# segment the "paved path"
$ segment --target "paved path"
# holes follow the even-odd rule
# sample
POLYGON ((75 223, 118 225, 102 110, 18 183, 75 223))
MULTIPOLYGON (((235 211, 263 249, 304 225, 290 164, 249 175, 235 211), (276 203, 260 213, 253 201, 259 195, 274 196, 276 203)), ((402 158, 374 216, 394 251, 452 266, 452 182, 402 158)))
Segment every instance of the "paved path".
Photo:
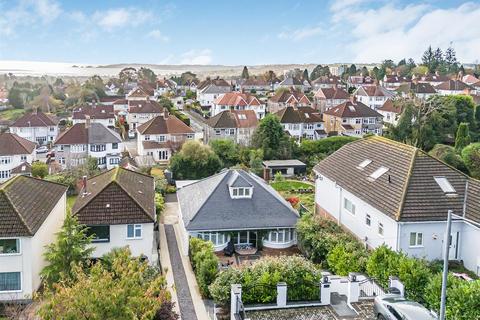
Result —
POLYGON ((172 225, 165 225, 165 230, 170 258, 176 290, 177 297, 179 305, 181 318, 183 320, 198 320, 196 315, 192 297, 183 265, 178 246, 174 228, 172 225))

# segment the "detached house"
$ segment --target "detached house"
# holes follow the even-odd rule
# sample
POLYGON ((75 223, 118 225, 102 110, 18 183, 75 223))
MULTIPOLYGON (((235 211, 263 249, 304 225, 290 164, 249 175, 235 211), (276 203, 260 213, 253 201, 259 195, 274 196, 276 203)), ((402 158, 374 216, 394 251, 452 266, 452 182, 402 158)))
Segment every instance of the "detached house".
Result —
POLYGON ((188 255, 189 237, 196 237, 212 242, 216 251, 221 251, 231 242, 235 249, 245 246, 257 248, 261 240, 263 247, 275 249, 289 248, 297 243, 295 225, 299 217, 298 213, 269 185, 262 179, 255 175, 243 170, 229 169, 204 179, 196 181, 180 188, 177 193, 178 197, 181 237, 181 244, 184 255, 188 255))
POLYGON ((363 86, 358 88, 354 93, 354 95, 358 101, 362 103, 375 110, 379 109, 390 97, 390 99, 394 97, 394 93, 391 92, 379 85, 375 85, 373 86, 363 86))
POLYGON ((228 111, 224 111, 211 118, 206 121, 205 132, 205 142, 208 143, 213 140, 218 139, 230 139, 239 144, 244 145, 249 145, 254 132, 258 124, 257 116, 253 110, 230 110, 228 111))
POLYGON ((395 104, 392 100, 388 99, 384 104, 384 105, 377 110, 383 117, 383 124, 388 123, 394 125, 396 125, 400 116, 402 112, 402 109, 400 105, 395 105, 395 104))
POLYGON ((448 80, 448 81, 441 83, 435 87, 436 91, 441 95, 452 95, 465 93, 466 94, 470 93, 470 91, 474 90, 474 88, 470 86, 459 80, 448 80))
POLYGON ((197 100, 202 107, 211 107, 214 101, 221 95, 232 91, 232 86, 228 82, 223 79, 207 79, 199 84, 197 88, 197 100))
POLYGON ((132 132, 136 132, 137 127, 156 117, 164 114, 165 112, 164 108, 157 102, 149 99, 145 100, 139 101, 129 101, 128 113, 127 117, 127 121, 129 125, 129 130, 132 132))
POLYGON ((405 76, 401 76, 398 74, 393 74, 389 75, 385 75, 383 79, 379 83, 385 88, 389 90, 395 90, 397 89, 403 84, 412 82, 413 81, 409 78, 405 76))
POLYGON ((434 74, 427 74, 423 76, 421 76, 419 82, 428 83, 434 87, 442 83, 450 80, 449 76, 441 75, 437 72, 434 74))
POLYGON ((177 151, 185 141, 194 139, 194 131, 187 125, 176 117, 167 113, 163 114, 165 115, 158 116, 137 127, 137 149, 139 156, 146 157, 152 157, 156 162, 163 161, 165 162, 169 160, 173 152, 177 151))
POLYGON ((251 77, 242 82, 240 85, 240 91, 254 93, 261 94, 265 94, 268 92, 273 90, 272 85, 266 81, 262 79, 259 79, 251 77))
POLYGON ((44 257, 46 246, 56 241, 56 234, 61 228, 64 220, 66 209, 66 196, 67 186, 26 176, 17 176, 0 185, 0 301, 7 302, 18 300, 23 301, 32 299, 34 293, 40 288, 42 281, 39 273, 47 263, 44 257))
POLYGON ((88 118, 85 123, 78 123, 74 125, 58 137, 54 144, 56 148, 56 159, 63 168, 71 168, 85 163, 88 157, 96 158, 99 168, 105 168, 109 169, 117 166, 120 162, 123 149, 122 141, 119 135, 114 131, 99 123, 91 122, 88 118))
POLYGON ((323 118, 325 129, 329 135, 343 135, 360 137, 367 133, 371 133, 381 135, 383 126, 382 121, 382 116, 380 113, 360 102, 352 99, 328 110, 323 113, 323 118))
POLYGON ((161 79, 157 80, 156 84, 155 93, 155 97, 158 97, 163 95, 169 92, 176 92, 176 87, 177 87, 176 83, 172 80, 164 78, 165 79, 161 79))
POLYGON ((15 121, 10 127, 10 132, 35 143, 42 145, 49 143, 54 141, 57 136, 58 132, 58 127, 57 122, 44 113, 40 111, 35 111, 24 115, 15 121))
POLYGON ((315 108, 319 110, 322 114, 326 110, 338 105, 349 100, 350 96, 346 91, 340 88, 336 87, 329 87, 325 88, 321 88, 316 92, 314 96, 315 108))
POLYGON ((72 209, 72 215, 76 217, 80 223, 88 226, 88 233, 94 236, 92 243, 94 247, 93 258, 98 258, 116 248, 129 247, 133 256, 146 258, 152 265, 158 262, 157 244, 154 232, 154 224, 156 220, 156 215, 154 201, 155 190, 153 177, 118 167, 85 180, 81 191, 72 209))
POLYGON ((287 89, 289 90, 280 90, 272 97, 267 101, 267 108, 268 112, 273 113, 277 112, 282 109, 288 106, 295 106, 300 107, 307 106, 311 106, 311 102, 305 94, 292 88, 287 89))
POLYGON ((231 92, 220 95, 213 103, 211 110, 211 115, 214 116, 218 114, 223 111, 230 110, 253 110, 255 113, 258 119, 262 119, 265 115, 266 109, 266 105, 253 95, 248 93, 231 92))
POLYGON ((155 97, 152 95, 151 97, 149 93, 148 93, 142 88, 137 86, 137 87, 133 89, 126 95, 126 99, 128 102, 133 101, 145 101, 150 99, 150 98, 154 99, 155 97))
POLYGON ((91 105, 89 105, 78 107, 73 110, 72 119, 73 124, 81 123, 85 123, 88 118, 107 127, 115 127, 115 118, 114 109, 113 105, 97 105, 95 102, 91 105))
POLYGON ((371 86, 375 85, 375 82, 373 78, 369 76, 365 76, 361 75, 349 76, 347 82, 347 87, 349 88, 353 87, 358 89, 359 88, 363 86, 371 86))
POLYGON ((321 76, 311 82, 312 84, 313 89, 316 90, 328 88, 334 88, 341 87, 342 83, 340 77, 332 75, 330 76, 321 76))
POLYGON ((299 140, 303 138, 310 140, 316 140, 327 137, 327 133, 325 132, 321 114, 313 108, 307 107, 300 107, 298 108, 289 106, 279 111, 275 114, 279 119, 285 131, 291 136, 299 140))
POLYGON ((437 94, 437 92, 433 86, 428 83, 423 83, 415 81, 414 82, 406 83, 400 86, 396 91, 403 97, 409 97, 413 96, 419 99, 426 100, 433 96, 437 94))
POLYGON ((32 162, 36 160, 35 143, 20 137, 18 135, 10 133, 2 133, 0 136, 0 183, 10 178, 12 174, 20 173, 29 167, 32 162), (26 168, 22 171, 22 166, 26 168))
POLYGON ((443 259, 443 244, 445 240, 446 221, 448 209, 454 211, 450 239, 449 260, 462 261, 465 267, 480 275, 480 252, 475 244, 480 243, 480 182, 471 178, 447 165, 417 148, 380 137, 370 137, 347 144, 314 167, 316 175, 316 193, 315 198, 317 214, 332 218, 372 249, 384 244, 397 251, 401 251, 413 256, 430 260, 443 259))

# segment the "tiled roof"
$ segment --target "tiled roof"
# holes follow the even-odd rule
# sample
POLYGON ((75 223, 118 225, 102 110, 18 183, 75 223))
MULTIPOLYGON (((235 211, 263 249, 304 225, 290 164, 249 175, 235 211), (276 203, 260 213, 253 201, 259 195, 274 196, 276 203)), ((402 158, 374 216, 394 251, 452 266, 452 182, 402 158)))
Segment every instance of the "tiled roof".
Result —
POLYGON ((88 225, 108 225, 138 223, 150 223, 155 221, 154 191, 154 182, 153 177, 119 167, 110 170, 93 177, 87 181, 86 195, 83 187, 72 209, 72 213, 77 217, 80 223, 88 225))
POLYGON ((337 106, 331 108, 325 111, 324 114, 329 115, 336 116, 342 118, 368 117, 381 117, 383 116, 373 109, 370 108, 364 104, 358 101, 353 102, 349 100, 337 106))
POLYGON ((297 108, 289 106, 282 109, 274 114, 279 118, 281 123, 315 123, 322 122, 322 116, 314 109, 310 107, 301 107, 297 108))
POLYGON ((299 217, 297 212, 270 186, 261 179, 253 174, 241 170, 229 169, 183 187, 177 191, 178 199, 184 223, 187 230, 225 230, 262 229, 288 227, 294 227, 299 217), (252 198, 234 199, 230 198, 228 182, 232 180, 237 181, 236 176, 242 178, 242 185, 248 184, 253 186, 252 198))
POLYGON ((393 96, 393 94, 389 92, 388 91, 388 90, 378 85, 374 85, 376 86, 363 86, 357 89, 355 93, 353 94, 358 95, 374 97, 386 96, 387 97, 393 96))
POLYGON ((211 118, 206 121, 207 125, 213 128, 250 128, 258 126, 258 120, 254 111, 252 110, 228 110, 220 113, 211 118))
POLYGON ((218 105, 233 106, 257 106, 261 105, 260 101, 253 95, 246 93, 234 92, 230 92, 221 95, 216 99, 214 103, 218 105))
POLYGON ((304 84, 299 80, 297 78, 291 77, 287 77, 279 84, 282 86, 300 86, 304 84))
POLYGON ((306 103, 307 104, 311 103, 310 102, 310 101, 306 95, 299 91, 298 91, 292 89, 288 90, 279 90, 271 99, 270 97, 270 101, 277 103, 285 103, 292 99, 297 102, 301 101, 306 103))
POLYGON ((462 91, 466 89, 471 89, 473 88, 459 80, 450 80, 443 82, 436 86, 435 88, 438 90, 443 90, 458 91, 462 91))
MULTIPOLYGON (((452 209, 459 214, 463 211, 463 203, 467 176, 414 147, 380 137, 374 136, 347 144, 315 166, 314 171, 334 181, 340 186, 390 217, 398 221, 434 221, 445 220, 448 210, 452 209), (457 192, 458 197, 446 197, 433 178, 439 176, 446 177, 457 192), (387 172, 374 180, 368 177, 374 172, 381 167, 389 168, 387 172), (367 159, 372 162, 362 169, 358 166, 367 159)), ((476 208, 480 205, 472 203, 476 208)), ((475 214, 479 214, 478 209, 475 214)))
POLYGON ((19 165, 11 170, 11 174, 30 174, 31 172, 31 166, 28 162, 24 162, 19 165))
POLYGON ((385 75, 383 82, 388 83, 396 83, 411 82, 411 79, 405 76, 395 75, 397 74, 394 74, 390 75, 385 75))
POLYGON ((260 86, 262 87, 269 86, 269 83, 266 81, 265 80, 251 77, 244 81, 242 85, 245 86, 260 86))
POLYGON ((444 82, 450 80, 450 79, 448 76, 436 74, 428 74, 430 75, 425 75, 421 77, 422 82, 423 81, 432 82, 444 82))
POLYGON ((36 144, 15 134, 9 133, 0 133, 0 156, 30 154, 34 151, 36 144))
POLYGON ((139 87, 138 87, 134 89, 127 95, 127 98, 139 97, 144 98, 144 97, 148 97, 149 95, 145 90, 139 87))
POLYGON ((164 112, 164 108, 157 102, 155 101, 147 100, 145 101, 129 101, 129 113, 159 113, 159 114, 164 112))
POLYGON ((429 83, 419 83, 409 82, 411 83, 406 83, 401 85, 397 90, 398 92, 409 93, 411 92, 417 94, 435 94, 436 92, 435 88, 429 83))
POLYGON ((94 105, 90 106, 88 105, 75 108, 73 111, 72 119, 85 119, 85 116, 89 116, 92 119, 108 119, 115 118, 113 107, 113 105, 94 105))
POLYGON ((54 144, 59 145, 83 144, 102 143, 119 143, 122 141, 119 135, 114 131, 110 129, 99 123, 91 122, 89 126, 85 123, 78 123, 74 125, 58 137, 54 144))
POLYGON ((190 127, 173 115, 170 115, 165 118, 163 115, 154 118, 139 126, 137 129, 139 133, 144 135, 147 134, 183 134, 193 133, 194 132, 190 127))
POLYGON ((12 127, 39 127, 56 126, 57 124, 54 120, 41 111, 40 111, 28 113, 18 119, 13 123, 12 127))
POLYGON ((349 99, 350 95, 344 90, 340 88, 319 88, 315 94, 316 99, 317 98, 321 98, 338 100, 345 99, 349 99))
POLYGON ((146 149, 170 149, 172 148, 172 144, 171 141, 161 142, 155 141, 149 140, 151 141, 142 141, 143 148, 146 149))
POLYGON ((230 84, 226 81, 223 79, 208 79, 199 83, 197 87, 198 90, 202 90, 212 85, 217 86, 230 87, 230 84))
POLYGON ((321 76, 316 79, 312 81, 312 85, 319 84, 330 84, 332 85, 336 84, 340 84, 340 78, 336 76, 321 76))
POLYGON ((472 75, 468 74, 468 75, 463 76, 462 81, 466 83, 471 85, 472 84, 476 83, 480 81, 479 79, 472 75))
POLYGON ((387 99, 383 105, 377 110, 379 111, 392 112, 398 114, 399 114, 402 112, 402 108, 400 104, 395 104, 391 99, 387 99))
POLYGON ((0 186, 0 237, 31 236, 35 234, 61 198, 66 192, 68 188, 67 186, 26 176, 15 176, 0 186))

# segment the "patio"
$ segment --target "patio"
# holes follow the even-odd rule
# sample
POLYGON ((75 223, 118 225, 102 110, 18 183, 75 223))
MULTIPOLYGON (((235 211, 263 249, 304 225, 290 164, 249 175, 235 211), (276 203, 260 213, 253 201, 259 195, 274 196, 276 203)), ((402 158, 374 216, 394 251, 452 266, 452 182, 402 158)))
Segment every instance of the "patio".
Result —
POLYGON ((245 264, 251 264, 263 257, 270 257, 283 256, 300 255, 301 253, 297 246, 293 246, 285 249, 277 249, 265 248, 265 247, 253 254, 249 254, 247 255, 235 253, 231 256, 227 256, 222 252, 215 252, 218 258, 221 266, 226 267, 231 266, 238 267, 245 264))

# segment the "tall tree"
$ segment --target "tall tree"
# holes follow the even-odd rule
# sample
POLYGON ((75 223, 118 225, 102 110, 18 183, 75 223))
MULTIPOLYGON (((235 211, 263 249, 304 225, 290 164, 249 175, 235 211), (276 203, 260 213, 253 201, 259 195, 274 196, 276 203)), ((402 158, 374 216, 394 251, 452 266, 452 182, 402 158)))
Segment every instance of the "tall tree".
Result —
POLYGON ((157 76, 154 72, 154 71, 148 68, 142 67, 137 71, 137 74, 138 80, 143 81, 144 81, 151 84, 155 84, 157 80, 157 76))
POLYGON ((239 161, 238 151, 238 147, 233 140, 229 139, 215 139, 210 142, 210 145, 213 151, 217 154, 221 161, 223 167, 228 168, 236 165, 239 161))
POLYGON ((317 65, 312 71, 309 78, 312 81, 317 79, 322 76, 329 76, 330 74, 330 70, 328 66, 317 65))
POLYGON ((306 69, 304 69, 302 76, 302 80, 305 81, 309 81, 309 77, 308 70, 306 69))
POLYGON ((41 272, 41 276, 48 286, 50 286, 61 281, 71 282, 74 278, 74 270, 75 266, 86 267, 89 258, 94 249, 90 245, 92 237, 87 236, 87 228, 79 224, 76 218, 67 212, 62 229, 57 233, 55 242, 47 246, 44 256, 48 264, 41 272))
POLYGON ((470 136, 468 123, 463 122, 459 124, 456 135, 455 142, 455 150, 460 151, 464 148, 471 143, 471 138, 470 136))
POLYGON ((431 46, 430 45, 424 53, 423 52, 422 60, 422 64, 427 67, 429 72, 434 72, 435 70, 435 56, 433 50, 431 46))
POLYGON ((249 78, 249 74, 247 66, 244 66, 242 71, 241 78, 243 79, 247 79, 249 78))
POLYGON ((447 66, 447 69, 449 73, 456 73, 458 70, 458 62, 456 58, 456 53, 453 47, 448 47, 445 53, 445 62, 447 66))
POLYGON ((269 114, 261 120, 259 125, 255 131, 252 140, 252 145, 256 148, 263 149, 263 154, 265 159, 287 159, 291 157, 292 151, 292 144, 285 132, 278 118, 274 114, 269 114))
POLYGON ((175 179, 188 180, 193 180, 205 178, 217 172, 221 169, 221 162, 218 156, 213 151, 210 146, 201 144, 196 141, 186 141, 183 145, 180 151, 173 155, 170 161, 170 166, 175 179))

